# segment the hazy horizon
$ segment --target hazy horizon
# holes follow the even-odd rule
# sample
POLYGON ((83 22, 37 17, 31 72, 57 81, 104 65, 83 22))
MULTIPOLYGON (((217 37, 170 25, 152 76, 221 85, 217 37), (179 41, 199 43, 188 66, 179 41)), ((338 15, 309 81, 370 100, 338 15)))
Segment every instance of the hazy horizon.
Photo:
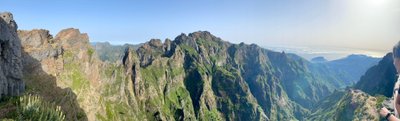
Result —
POLYGON ((293 0, 277 1, 268 0, 264 1, 197 1, 189 2, 177 0, 171 1, 120 1, 114 2, 98 1, 94 2, 73 0, 74 1, 58 1, 42 0, 40 1, 1 1, 8 6, 3 6, 0 11, 9 11, 13 13, 20 29, 27 30, 38 28, 47 29, 54 35, 61 30, 70 27, 79 28, 81 32, 88 33, 92 42, 103 42, 107 41, 113 44, 121 44, 128 43, 133 44, 142 43, 154 38, 164 39, 168 38, 173 39, 181 33, 189 33, 200 30, 208 31, 224 40, 234 43, 244 42, 249 44, 254 43, 263 47, 272 46, 324 47, 354 48, 384 52, 389 52, 394 44, 400 40, 400 1, 392 0, 334 0, 320 1, 316 0, 300 1, 293 0))
POLYGON ((263 48, 279 52, 293 53, 302 57, 308 60, 311 60, 316 57, 323 57, 329 61, 345 58, 348 56, 353 55, 364 55, 375 58, 383 58, 389 51, 368 50, 364 49, 356 48, 350 48, 330 47, 316 47, 296 46, 269 46, 263 48))

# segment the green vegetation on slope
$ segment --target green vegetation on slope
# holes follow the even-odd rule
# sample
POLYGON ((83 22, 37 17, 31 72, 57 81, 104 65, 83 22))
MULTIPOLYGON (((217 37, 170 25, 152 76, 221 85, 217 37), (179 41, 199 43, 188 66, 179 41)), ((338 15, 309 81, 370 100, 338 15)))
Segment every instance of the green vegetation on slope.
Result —
POLYGON ((4 114, 1 115, 8 120, 34 120, 63 121, 65 120, 65 116, 63 111, 62 111, 60 106, 57 106, 53 103, 52 103, 45 101, 40 97, 36 95, 23 95, 25 96, 18 97, 14 97, 4 100, 0 106, 1 109, 9 109, 7 110, 0 111, 4 114), (7 106, 9 108, 3 108, 3 106, 7 106))
POLYGON ((380 118, 378 113, 377 108, 382 102, 385 98, 376 98, 369 95, 359 90, 354 90, 350 89, 345 91, 336 91, 331 95, 320 102, 313 110, 313 114, 309 116, 307 120, 316 120, 323 119, 331 121, 342 120, 379 120, 380 118))

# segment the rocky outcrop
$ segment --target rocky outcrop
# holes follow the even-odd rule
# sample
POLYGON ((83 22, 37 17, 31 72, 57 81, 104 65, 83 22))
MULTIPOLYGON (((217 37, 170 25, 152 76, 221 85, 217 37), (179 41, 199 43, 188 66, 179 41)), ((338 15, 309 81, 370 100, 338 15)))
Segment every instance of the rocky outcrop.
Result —
POLYGON ((379 107, 380 107, 389 101, 384 97, 374 97, 360 90, 352 89, 344 91, 336 91, 331 95, 326 98, 319 103, 317 105, 311 112, 315 112, 309 116, 307 120, 321 120, 321 119, 329 121, 351 121, 349 120, 357 121, 372 120, 376 121, 381 119, 378 112, 379 107))
MULTIPOLYGON (((64 64, 75 60, 74 58, 87 62, 91 60, 92 56, 95 54, 93 48, 89 44, 89 38, 86 33, 82 33, 77 29, 72 28, 68 28, 61 31, 54 37, 50 34, 48 30, 41 29, 27 30, 19 30, 18 35, 22 42, 24 52, 22 56, 23 56, 23 61, 24 67, 26 72, 33 72, 37 69, 42 69, 49 74, 58 75, 63 72, 64 64), (73 58, 72 60, 65 60, 64 58, 66 55, 73 58), (39 60, 40 65, 34 63, 39 60), (39 68, 36 66, 42 66, 39 68)), ((87 72, 91 69, 86 69, 87 72)))
POLYGON ((40 29, 35 29, 30 31, 22 30, 18 30, 18 34, 21 40, 22 44, 26 48, 42 48, 42 47, 50 44, 54 42, 50 41, 53 39, 52 34, 51 36, 48 30, 40 29))
POLYGON ((23 30, 18 30, 18 35, 21 40, 23 47, 24 52, 22 55, 23 58, 24 72, 28 74, 31 74, 31 72, 38 72, 37 69, 42 69, 46 72, 53 73, 54 75, 57 71, 62 70, 62 61, 56 59, 63 55, 63 50, 60 43, 56 43, 54 42, 52 34, 51 36, 48 30, 39 29, 41 30, 36 29, 34 30, 29 31, 23 30), (42 61, 47 63, 45 64, 41 64, 37 63, 37 61, 42 61), (37 67, 40 66, 42 67, 37 67))
POLYGON ((79 49, 84 48, 89 45, 89 35, 88 37, 87 33, 82 33, 78 30, 80 29, 71 28, 66 29, 62 30, 56 35, 54 41, 59 41, 59 42, 63 47, 64 48, 72 48, 79 49))
POLYGON ((25 89, 24 83, 22 79, 22 72, 23 68, 22 67, 21 46, 21 42, 17 34, 17 25, 13 18, 12 14, 8 12, 3 12, 5 13, 0 13, 0 99, 4 96, 15 96, 19 95, 23 93, 25 89))
MULTIPOLYGON (((99 64, 96 59, 92 59, 92 55, 94 55, 94 51, 90 46, 87 34, 83 34, 77 29, 70 28, 61 31, 54 39, 48 30, 40 29, 36 29, 28 31, 26 30, 19 30, 18 35, 22 42, 23 54, 22 52, 24 70, 23 74, 27 84, 31 90, 28 93, 38 94, 46 100, 50 101, 55 100, 61 100, 56 102, 66 114, 66 120, 87 120, 85 112, 87 108, 82 109, 77 101, 77 98, 81 98, 78 94, 94 93, 94 90, 90 89, 81 93, 81 87, 85 86, 96 85, 88 83, 99 80, 99 71, 98 73, 99 64)), ((89 107, 93 106, 91 105, 84 105, 89 107)), ((91 104, 97 104, 95 103, 88 103, 91 104)))

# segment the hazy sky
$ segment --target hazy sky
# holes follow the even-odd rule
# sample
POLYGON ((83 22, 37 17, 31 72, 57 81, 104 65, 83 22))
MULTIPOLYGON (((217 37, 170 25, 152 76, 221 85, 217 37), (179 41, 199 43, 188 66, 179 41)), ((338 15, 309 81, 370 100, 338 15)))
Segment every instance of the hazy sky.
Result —
POLYGON ((317 46, 322 47, 326 46, 385 50, 389 51, 396 42, 400 40, 400 0, 261 0, 257 1, 247 0, 238 1, 234 0, 161 0, 157 1, 145 0, 112 0, 106 1, 92 0, 0 0, 0 11, 9 11, 13 13, 20 29, 44 28, 50 30, 53 35, 62 29, 71 27, 78 28, 83 32, 88 33, 91 41, 108 41, 115 44, 130 43, 139 43, 147 41, 152 38, 158 38, 162 39, 169 38, 173 39, 181 33, 188 33, 200 30, 206 30, 225 40, 233 42, 255 43, 261 46, 287 45, 296 46, 317 46))

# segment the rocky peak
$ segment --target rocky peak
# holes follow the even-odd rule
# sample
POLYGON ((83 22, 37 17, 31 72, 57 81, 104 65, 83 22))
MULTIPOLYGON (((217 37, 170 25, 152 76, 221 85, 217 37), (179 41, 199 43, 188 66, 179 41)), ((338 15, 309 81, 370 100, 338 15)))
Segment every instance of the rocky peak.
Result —
POLYGON ((13 18, 13 14, 9 12, 2 12, 4 13, 0 13, 0 16, 5 23, 10 26, 13 30, 17 30, 17 25, 13 18))
POLYGON ((34 47, 36 48, 42 46, 44 44, 49 44, 53 38, 53 37, 49 32, 48 30, 40 29, 35 29, 30 31, 24 30, 18 30, 18 34, 21 40, 22 44, 25 47, 34 47))
POLYGON ((162 45, 162 43, 160 39, 152 39, 147 43, 151 46, 156 47, 161 47, 162 45))
POLYGON ((0 13, 1 18, 8 24, 9 24, 14 21, 13 18, 13 17, 12 13, 8 12, 2 12, 4 13, 0 13))
POLYGON ((164 45, 165 46, 170 46, 172 42, 172 40, 171 40, 167 38, 166 40, 165 38, 164 45))
MULTIPOLYGON (((163 44, 160 39, 152 39, 139 48, 138 48, 136 52, 139 57, 142 68, 143 67, 152 63, 156 57, 161 56, 168 57, 172 56, 175 51, 176 46, 188 46, 194 48, 198 53, 202 53, 204 51, 208 51, 206 50, 200 50, 200 46, 197 41, 202 41, 205 43, 210 43, 204 41, 213 41, 212 47, 213 46, 217 46, 215 42, 220 41, 216 43, 218 43, 222 42, 222 40, 216 37, 209 32, 207 31, 197 31, 199 32, 194 32, 187 35, 183 33, 178 36, 172 42, 170 39, 166 39, 163 44)), ((201 47, 204 49, 208 49, 208 45, 207 47, 201 47)), ((214 52, 217 48, 212 48, 213 52, 214 52)))
POLYGON ((89 43, 89 38, 87 34, 88 33, 82 33, 78 30, 80 29, 69 28, 61 31, 56 35, 55 40, 56 41, 60 41, 64 48, 86 48, 86 47, 89 43))
POLYGON ((24 59, 23 60, 24 68, 26 69, 23 71, 29 71, 27 66, 30 65, 37 60, 41 60, 50 57, 57 57, 62 54, 62 49, 60 44, 56 43, 54 43, 53 38, 53 37, 48 30, 42 29, 35 29, 33 30, 18 30, 18 36, 21 40, 22 44, 22 47, 25 53, 22 55, 24 59), (34 60, 31 59, 36 59, 34 60))
POLYGON ((74 40, 79 40, 88 41, 89 39, 88 35, 85 33, 81 33, 79 29, 72 28, 68 28, 63 30, 62 30, 56 35, 56 39, 67 40, 76 39, 74 40))
POLYGON ((198 31, 196 32, 190 33, 189 36, 190 37, 197 39, 200 38, 207 40, 214 40, 216 37, 209 32, 207 31, 198 31))
POLYGON ((175 43, 179 45, 182 44, 194 47, 195 49, 197 46, 197 45, 195 41, 192 37, 185 35, 187 34, 182 33, 182 34, 176 37, 174 41, 175 43))
POLYGON ((207 41, 222 42, 222 40, 220 38, 216 37, 209 32, 207 31, 199 31, 191 33, 187 36, 187 35, 183 33, 175 38, 174 43, 176 43, 178 45, 186 45, 192 47, 197 51, 199 51, 199 46, 196 41, 207 41))
POLYGON ((138 48, 139 52, 145 51, 149 53, 150 53, 155 50, 160 51, 158 50, 162 50, 162 47, 163 45, 160 39, 151 39, 150 41, 143 44, 144 45, 139 48, 139 50, 138 48))
POLYGON ((280 52, 270 52, 268 53, 268 57, 273 58, 275 59, 273 60, 277 60, 272 62, 276 62, 278 64, 287 64, 289 60, 289 58, 288 58, 286 53, 283 51, 282 52, 278 53, 280 52))
POLYGON ((140 47, 136 51, 138 55, 140 58, 141 62, 141 66, 145 66, 152 63, 152 62, 155 58, 155 57, 159 56, 163 56, 169 53, 169 51, 171 48, 171 41, 166 40, 165 43, 162 43, 160 39, 151 39, 149 42, 145 43, 140 47))
POLYGON ((210 32, 206 31, 196 31, 198 32, 189 33, 187 37, 187 35, 183 33, 174 39, 180 41, 185 40, 194 41, 194 42, 199 40, 200 39, 208 41, 222 41, 221 39, 211 34, 210 32))
POLYGON ((9 40, 14 37, 11 36, 14 35, 15 35, 17 29, 17 25, 14 21, 12 16, 13 16, 12 14, 8 12, 3 12, 5 13, 0 13, 0 23, 1 21, 0 30, 0 35, 1 39, 5 40, 9 40))
POLYGON ((187 40, 188 38, 188 37, 185 33, 181 33, 180 35, 175 38, 175 40, 187 40))

